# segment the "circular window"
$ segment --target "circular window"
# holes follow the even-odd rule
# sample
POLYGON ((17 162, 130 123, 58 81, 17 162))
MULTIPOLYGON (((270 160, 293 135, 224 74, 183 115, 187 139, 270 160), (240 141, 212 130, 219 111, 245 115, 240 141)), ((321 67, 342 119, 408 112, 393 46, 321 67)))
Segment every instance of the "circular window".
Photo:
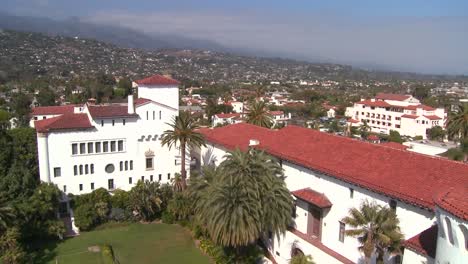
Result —
POLYGON ((108 164, 107 166, 106 164, 105 170, 107 173, 111 173, 114 172, 115 168, 113 164, 108 164))

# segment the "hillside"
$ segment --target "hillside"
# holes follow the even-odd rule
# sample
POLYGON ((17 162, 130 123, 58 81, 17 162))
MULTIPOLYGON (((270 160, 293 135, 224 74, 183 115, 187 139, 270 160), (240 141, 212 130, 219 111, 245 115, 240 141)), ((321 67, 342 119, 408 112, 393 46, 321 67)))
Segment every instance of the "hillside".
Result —
POLYGON ((169 72, 179 79, 187 78, 197 80, 214 81, 220 83, 269 81, 273 80, 283 82, 295 80, 314 80, 318 79, 343 80, 362 80, 429 79, 454 78, 450 76, 437 76, 403 73, 370 72, 342 65, 332 64, 318 64, 281 59, 240 56, 227 53, 199 50, 163 49, 153 51, 141 49, 123 48, 95 40, 57 36, 48 36, 37 33, 27 33, 8 30, 2 30, 0 34, 0 81, 4 81, 30 78, 40 75, 45 75, 59 78, 71 75, 87 75, 102 72, 111 74, 115 76, 128 75, 132 77, 146 76, 155 73, 169 72))

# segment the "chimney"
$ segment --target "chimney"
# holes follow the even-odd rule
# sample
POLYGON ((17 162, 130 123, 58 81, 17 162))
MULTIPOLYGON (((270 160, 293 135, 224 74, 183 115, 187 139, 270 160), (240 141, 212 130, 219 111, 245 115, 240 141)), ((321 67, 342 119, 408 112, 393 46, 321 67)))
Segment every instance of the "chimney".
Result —
POLYGON ((256 139, 250 139, 249 142, 249 147, 253 147, 259 145, 260 143, 260 141, 256 139))
POLYGON ((128 114, 134 114, 135 112, 134 100, 133 95, 128 95, 128 114))

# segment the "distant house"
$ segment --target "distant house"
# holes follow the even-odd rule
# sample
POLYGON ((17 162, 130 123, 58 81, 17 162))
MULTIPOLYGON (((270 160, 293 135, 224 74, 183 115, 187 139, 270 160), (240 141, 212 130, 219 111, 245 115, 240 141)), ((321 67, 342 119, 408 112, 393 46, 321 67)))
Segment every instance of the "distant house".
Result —
POLYGON ((220 125, 231 124, 239 123, 242 122, 241 115, 242 114, 236 113, 232 113, 224 114, 226 113, 223 113, 219 114, 215 114, 212 121, 213 127, 220 125))

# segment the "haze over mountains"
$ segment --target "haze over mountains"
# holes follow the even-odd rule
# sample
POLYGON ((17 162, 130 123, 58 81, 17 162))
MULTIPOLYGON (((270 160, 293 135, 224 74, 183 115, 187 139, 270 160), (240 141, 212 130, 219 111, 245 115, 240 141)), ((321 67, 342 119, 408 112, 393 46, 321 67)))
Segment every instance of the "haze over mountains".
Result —
MULTIPOLYGON (((151 30, 146 33, 137 29, 121 26, 117 23, 106 23, 99 20, 91 19, 82 19, 75 17, 62 20, 58 20, 44 17, 20 16, 0 12, 0 28, 22 31, 44 33, 44 34, 95 39, 101 41, 114 44, 120 47, 153 50, 165 48, 186 49, 198 49, 232 53, 242 55, 268 57, 276 57, 296 59, 303 61, 309 61, 315 63, 333 63, 348 64, 373 71, 374 70, 382 71, 419 72, 404 67, 400 68, 395 68, 394 66, 386 65, 387 61, 369 62, 350 61, 348 60, 338 61, 319 55, 311 55, 305 56, 298 51, 292 48, 288 52, 282 51, 274 51, 270 48, 261 49, 252 47, 247 47, 227 46, 208 39, 189 37, 177 34, 161 33, 159 32, 172 32, 168 30, 151 30)), ((147 23, 147 27, 153 29, 164 25, 147 23)), ((348 44, 343 43, 343 48, 348 44)), ((313 46, 314 42, 309 44, 313 46)))

